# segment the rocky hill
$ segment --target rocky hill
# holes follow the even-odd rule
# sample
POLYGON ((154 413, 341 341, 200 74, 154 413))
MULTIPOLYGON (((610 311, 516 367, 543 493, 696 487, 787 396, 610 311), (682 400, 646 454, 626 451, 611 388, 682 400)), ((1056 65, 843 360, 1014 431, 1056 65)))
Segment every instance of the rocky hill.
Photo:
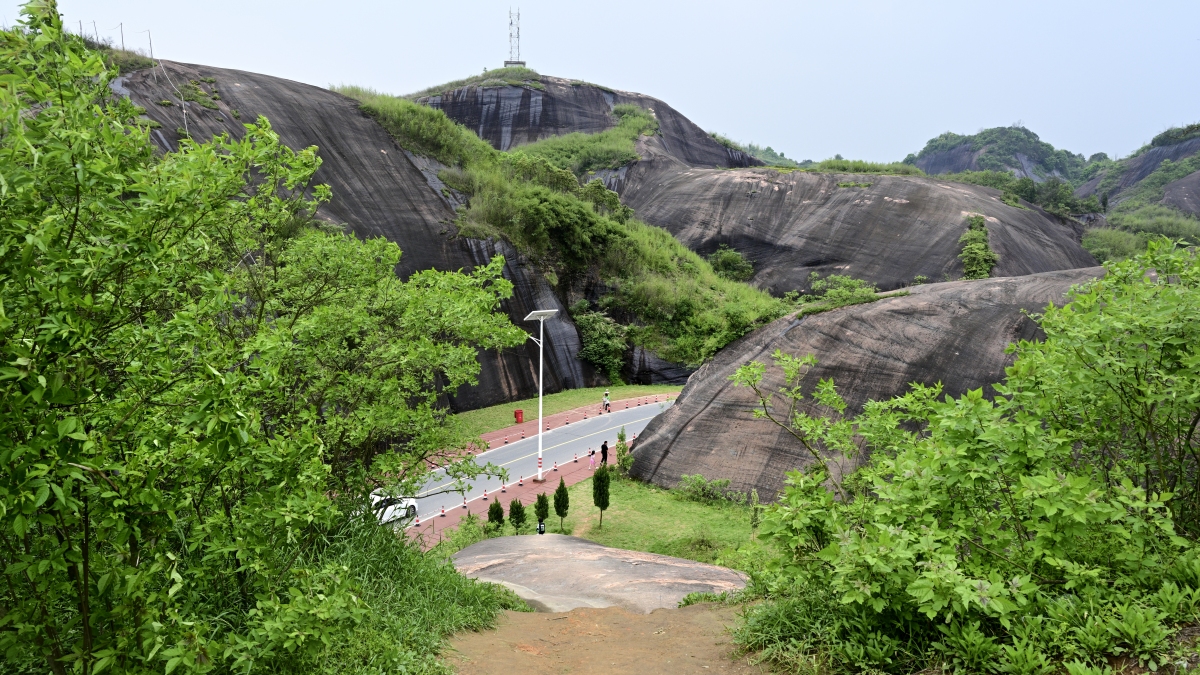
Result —
MULTIPOLYGON (((164 69, 140 70, 118 80, 116 88, 146 110, 148 116, 162 126, 152 132, 153 141, 164 150, 175 150, 183 131, 185 103, 188 133, 199 141, 225 132, 237 138, 244 130, 241 123, 266 115, 285 144, 296 149, 316 145, 323 162, 315 180, 331 185, 334 199, 319 210, 318 217, 344 225, 362 237, 382 236, 399 244, 404 254, 398 272, 402 277, 421 269, 457 270, 487 263, 496 254, 506 254, 505 276, 515 284, 514 296, 503 307, 518 326, 531 309, 558 308, 561 319, 546 322, 546 392, 601 384, 591 367, 577 359, 581 342, 564 308, 543 276, 522 265, 506 244, 454 237, 454 211, 428 161, 405 153, 378 124, 363 114, 355 101, 327 90, 279 78, 246 72, 163 61, 164 69)), ((448 395, 454 409, 469 409, 537 395, 537 350, 531 341, 525 347, 498 353, 481 353, 479 384, 448 395)))
POLYGON ((1051 216, 1030 205, 1015 207, 1001 201, 999 190, 923 177, 779 171, 767 168, 709 169, 684 165, 651 138, 639 144, 640 162, 605 175, 606 181, 644 221, 665 228, 693 250, 708 254, 724 243, 743 254, 756 268, 752 283, 776 294, 807 288, 811 273, 847 275, 871 281, 886 290, 908 285, 919 275, 933 281, 962 276, 959 241, 968 214, 979 213, 987 216, 990 244, 1000 257, 992 276, 1012 276, 1095 265, 1095 261, 1079 244, 1081 227, 1051 216))
MULTIPOLYGON (((752 418, 753 392, 734 385, 729 378, 742 365, 753 360, 769 363, 776 348, 792 355, 814 354, 818 361, 802 382, 807 393, 823 378, 832 378, 854 414, 869 400, 884 400, 903 393, 914 382, 930 385, 941 382, 947 395, 959 395, 977 387, 994 396, 990 384, 1001 381, 1012 358, 1004 349, 1016 340, 1037 338, 1041 330, 1024 312, 1036 312, 1050 303, 1062 303, 1069 288, 1104 273, 1100 267, 1014 277, 932 284, 910 289, 910 294, 800 318, 784 317, 729 346, 692 376, 674 406, 652 421, 636 442, 633 475, 663 486, 674 486, 682 474, 701 474, 710 479, 730 478, 732 488, 746 492, 755 488, 766 502, 782 488, 786 472, 812 460, 796 440, 766 420, 752 418)), ((764 387, 780 386, 778 369, 768 368, 764 387)))
POLYGON ((687 164, 702 167, 733 167, 756 166, 764 163, 739 150, 722 145, 690 120, 661 100, 640 94, 615 90, 584 82, 540 75, 531 72, 528 81, 506 82, 496 79, 449 89, 433 94, 415 97, 415 101, 446 112, 447 116, 472 130, 500 151, 549 137, 575 132, 596 133, 616 126, 617 120, 611 111, 617 104, 632 104, 653 112, 659 123, 659 138, 665 151, 687 164))
MULTIPOLYGON (((929 175, 987 170, 1011 172, 1018 177, 1027 177, 1039 182, 1051 177, 1069 180, 1077 176, 1088 162, 1084 156, 1057 149, 1040 139, 1037 134, 1021 126, 989 128, 973 135, 963 135, 947 132, 929 141, 918 154, 911 154, 903 161, 915 165, 929 175)), ((1099 160, 1103 155, 1096 155, 1092 161, 1099 160)))
MULTIPOLYGON (((1165 161, 1173 164, 1195 157, 1200 151, 1200 136, 1173 143, 1147 146, 1128 158, 1113 162, 1096 172, 1095 176, 1078 187, 1075 192, 1077 196, 1083 197, 1108 193, 1112 205, 1117 205, 1144 181, 1162 168, 1165 161)), ((1200 168, 1158 187, 1163 191, 1158 202, 1195 215, 1200 215, 1200 192, 1196 191, 1200 183, 1200 168)))

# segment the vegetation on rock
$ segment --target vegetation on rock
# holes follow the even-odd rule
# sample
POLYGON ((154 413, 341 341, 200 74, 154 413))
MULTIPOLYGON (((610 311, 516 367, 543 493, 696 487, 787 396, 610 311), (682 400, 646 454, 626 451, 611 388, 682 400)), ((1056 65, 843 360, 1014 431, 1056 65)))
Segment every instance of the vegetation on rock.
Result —
POLYGON ((959 242, 962 246, 959 258, 963 266, 963 279, 982 279, 990 277, 993 268, 998 260, 998 256, 991 249, 988 242, 988 235, 985 218, 980 215, 973 215, 968 217, 968 230, 960 237, 959 242))
POLYGON ((981 171, 1009 172, 1023 167, 1018 155, 1024 156, 1042 176, 1048 178, 1055 176, 1069 180, 1078 177, 1087 161, 1083 156, 1054 148, 1051 144, 1041 141, 1037 134, 1019 125, 999 127, 984 130, 974 135, 961 135, 951 132, 946 132, 930 140, 918 154, 907 156, 903 162, 913 165, 919 160, 933 154, 947 152, 963 145, 969 145, 972 152, 984 151, 974 161, 981 171))
POLYGON ((565 297, 581 294, 598 278, 609 292, 598 301, 599 308, 628 327, 629 342, 646 348, 671 361, 698 365, 731 341, 783 314, 786 305, 755 288, 720 277, 707 262, 662 230, 636 221, 615 195, 596 180, 581 186, 575 175, 541 156, 523 151, 500 152, 438 111, 404 99, 346 86, 338 91, 355 98, 405 149, 431 157, 448 166, 438 175, 452 188, 469 197, 457 223, 462 236, 504 239, 530 258, 565 297))
POLYGON ((871 403, 853 419, 831 381, 820 381, 804 405, 803 375, 814 359, 774 354, 784 378, 777 390, 763 388, 766 365, 752 361, 737 372, 736 383, 753 388, 761 402, 755 416, 769 419, 812 453, 808 469, 792 472, 780 501, 766 508, 760 535, 783 552, 768 568, 751 574, 751 592, 767 600, 748 608, 736 640, 782 666, 836 672, 876 671, 906 673, 931 669, 1013 673, 1102 673, 1117 656, 1153 670, 1180 658, 1171 637, 1181 625, 1200 621, 1200 489, 1196 484, 1200 401, 1200 259, 1183 249, 1152 242, 1146 254, 1108 266, 1108 275, 1076 290, 1064 308, 1049 307, 1038 318, 1047 340, 1016 345, 1016 359, 994 402, 975 390, 957 399, 940 400, 940 387, 919 386, 895 400, 871 403), (859 471, 838 475, 829 464, 853 462, 866 454, 859 471))
POLYGON ((745 259, 741 253, 722 243, 715 251, 706 258, 716 273, 720 276, 733 281, 747 281, 753 276, 754 272, 753 264, 745 259))
POLYGON ((630 104, 617 104, 612 111, 619 123, 614 127, 598 133, 588 134, 577 132, 548 138, 520 147, 521 152, 545 159, 558 168, 569 170, 579 178, 602 169, 615 169, 640 159, 635 150, 636 140, 641 136, 654 135, 658 129, 658 121, 651 112, 630 104))
POLYGON ((453 81, 440 85, 430 87, 405 97, 413 100, 425 96, 433 96, 445 93, 468 86, 476 86, 481 88, 511 86, 526 86, 538 89, 544 89, 538 73, 532 69, 519 66, 510 66, 493 70, 485 70, 481 74, 453 81))

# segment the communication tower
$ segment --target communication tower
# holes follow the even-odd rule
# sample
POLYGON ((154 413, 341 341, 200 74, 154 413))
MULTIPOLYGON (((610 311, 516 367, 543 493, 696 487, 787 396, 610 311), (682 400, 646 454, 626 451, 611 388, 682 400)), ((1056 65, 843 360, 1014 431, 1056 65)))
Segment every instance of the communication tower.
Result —
POLYGON ((523 67, 527 64, 520 57, 520 13, 518 8, 515 14, 510 7, 509 14, 509 30, 510 52, 509 59, 504 62, 504 67, 516 66, 523 67))

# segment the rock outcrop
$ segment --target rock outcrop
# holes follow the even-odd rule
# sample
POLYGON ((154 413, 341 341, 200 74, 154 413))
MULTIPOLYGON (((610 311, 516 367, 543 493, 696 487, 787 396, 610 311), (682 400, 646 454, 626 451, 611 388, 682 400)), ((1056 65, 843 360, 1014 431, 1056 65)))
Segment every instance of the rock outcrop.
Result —
POLYGON ((1167 184, 1164 189, 1164 196, 1162 203, 1200 217, 1200 171, 1191 174, 1179 180, 1167 184))
POLYGON ((586 83, 541 75, 538 81, 542 88, 531 86, 468 86, 416 99, 420 103, 441 110, 449 117, 475 132, 499 150, 508 150, 514 147, 553 136, 576 132, 595 133, 611 128, 618 122, 611 112, 615 105, 632 104, 652 111, 659 124, 659 138, 664 150, 689 165, 704 167, 739 167, 762 165, 761 161, 719 143, 688 119, 663 101, 640 94, 614 90, 586 83))
MULTIPOLYGON (((636 441, 632 474, 668 488, 676 484, 682 474, 701 474, 710 479, 729 478, 732 488, 743 491, 757 489, 761 498, 768 501, 782 489, 786 471, 806 465, 812 459, 795 439, 766 420, 752 418, 755 401, 751 390, 735 386, 729 379, 740 366, 754 360, 769 364, 776 348, 792 355, 814 354, 819 361, 803 379, 806 393, 822 379, 831 377, 854 415, 868 400, 884 400, 906 392, 910 383, 942 384, 947 395, 958 396, 977 387, 994 396, 990 385, 1001 381, 1012 358, 1004 349, 1013 342, 1040 337, 1040 329, 1024 312, 1037 312, 1051 303, 1062 303, 1070 287, 1102 275, 1102 267, 1014 277, 932 284, 911 288, 908 296, 894 297, 801 318, 784 317, 732 344, 692 375, 674 406, 652 421, 636 441)), ((781 372, 770 366, 763 384, 768 390, 780 386, 781 372)))
MULTIPOLYGON (((1144 179, 1159 167, 1164 160, 1177 161, 1200 152, 1200 138, 1195 138, 1186 141, 1165 146, 1153 147, 1138 155, 1120 162, 1123 167, 1118 180, 1110 193, 1110 198, 1115 202, 1119 201, 1118 195, 1144 179)), ((1085 197, 1095 194, 1107 174, 1103 172, 1074 191, 1077 197, 1085 197)))
POLYGON ((512 536, 487 539, 461 550, 452 557, 455 567, 466 576, 507 586, 538 611, 563 612, 580 607, 600 608, 618 606, 632 612, 647 614, 659 608, 675 608, 686 594, 697 592, 717 593, 737 591, 746 585, 742 574, 729 569, 667 556, 606 547, 591 541, 571 536, 548 534, 539 536, 512 536))
MULTIPOLYGON (((225 132, 236 138, 244 133, 243 123, 265 115, 286 145, 298 149, 316 145, 323 162, 314 181, 331 185, 334 199, 319 210, 318 217, 347 227, 360 237, 384 237, 400 245, 404 255, 397 271, 402 278, 421 269, 460 270, 487 263, 495 254, 506 255, 505 276, 514 283, 514 296, 502 307, 518 326, 531 309, 558 308, 561 315, 546 325, 546 392, 601 384, 593 370, 578 359, 579 337, 559 299, 541 275, 520 263, 514 251, 502 244, 455 237, 454 209, 438 188, 435 166, 402 150, 379 125, 362 113, 355 101, 327 90, 279 78, 234 70, 162 61, 164 68, 139 71, 119 79, 113 88, 146 109, 148 116, 163 127, 152 132, 152 139, 163 151, 176 149, 186 114, 188 133, 199 141, 225 132), (190 86, 204 91, 207 107, 181 101, 182 92, 196 93, 190 86), (219 101, 206 96, 216 89, 219 101)), ((448 394, 448 401, 458 411, 534 396, 537 392, 537 348, 530 341, 524 347, 480 354, 482 366, 478 384, 448 394)))
POLYGON ((1080 226, 1062 221, 1034 207, 1018 208, 1003 203, 997 190, 915 176, 782 172, 767 168, 705 169, 681 163, 653 137, 639 144, 642 160, 624 169, 604 174, 605 180, 645 222, 665 228, 691 249, 706 255, 723 243, 737 250, 755 265, 753 284, 776 294, 809 288, 809 274, 842 274, 871 281, 886 291, 908 285, 919 275, 933 281, 962 276, 959 238, 966 229, 966 217, 974 212, 986 216, 990 245, 999 257, 993 276, 1013 276, 1096 265, 1096 260, 1079 245, 1080 226))

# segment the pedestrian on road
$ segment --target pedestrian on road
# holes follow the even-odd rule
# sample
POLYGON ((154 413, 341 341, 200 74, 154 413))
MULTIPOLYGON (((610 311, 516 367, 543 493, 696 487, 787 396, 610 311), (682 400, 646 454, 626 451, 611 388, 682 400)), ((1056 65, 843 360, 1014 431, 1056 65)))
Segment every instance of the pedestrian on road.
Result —
POLYGON ((603 411, 607 413, 611 413, 611 407, 610 394, 608 390, 606 390, 603 397, 603 411))
POLYGON ((606 467, 608 458, 608 448, 607 441, 604 441, 601 446, 601 465, 606 467))

